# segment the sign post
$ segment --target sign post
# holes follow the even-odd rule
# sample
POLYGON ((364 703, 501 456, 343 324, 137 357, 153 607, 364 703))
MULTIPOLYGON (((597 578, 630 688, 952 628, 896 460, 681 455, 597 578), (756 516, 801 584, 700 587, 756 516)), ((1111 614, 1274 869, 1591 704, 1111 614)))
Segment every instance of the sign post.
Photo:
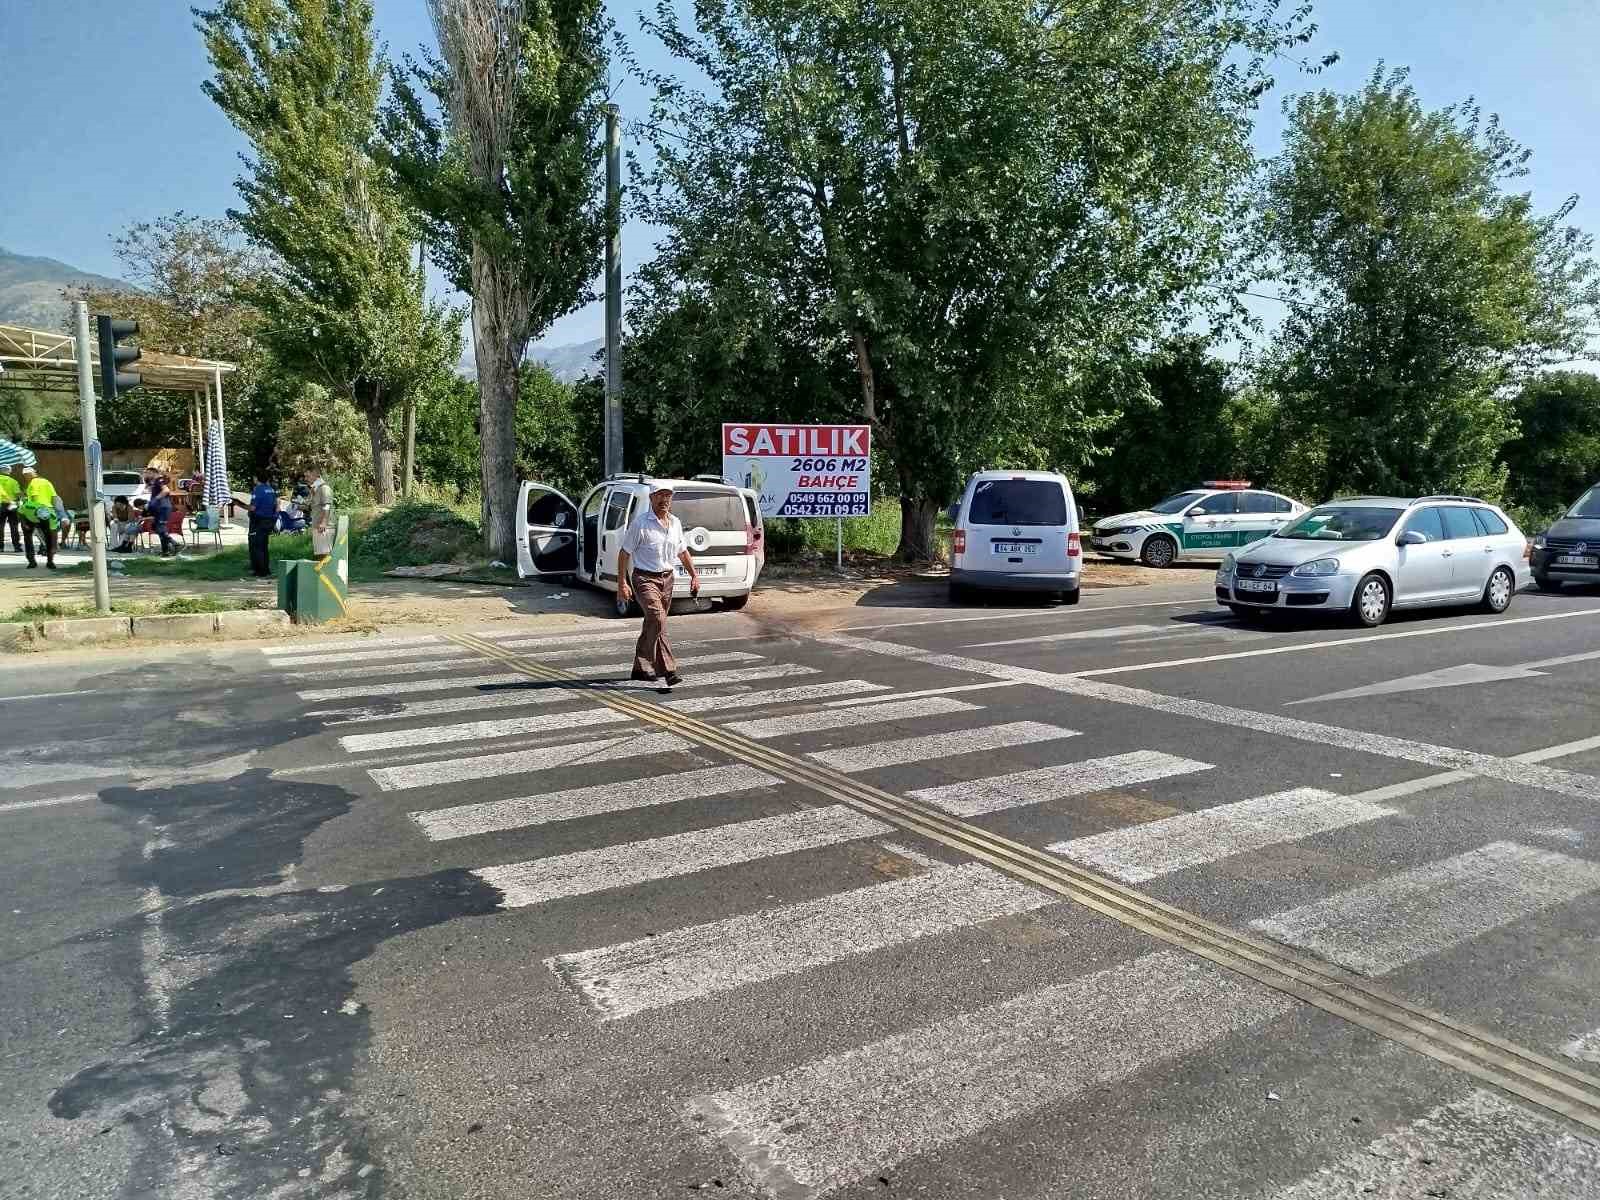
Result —
POLYGON ((757 493, 761 514, 766 517, 838 518, 838 560, 842 564, 842 518, 871 515, 871 433, 869 425, 798 425, 726 422, 723 426, 723 478, 757 493))

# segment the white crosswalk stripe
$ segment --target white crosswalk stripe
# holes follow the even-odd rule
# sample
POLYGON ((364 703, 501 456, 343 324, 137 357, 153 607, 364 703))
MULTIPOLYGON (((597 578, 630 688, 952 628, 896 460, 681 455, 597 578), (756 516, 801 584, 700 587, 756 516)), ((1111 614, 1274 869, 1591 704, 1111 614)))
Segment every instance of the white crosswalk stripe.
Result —
POLYGON ((844 696, 861 696, 890 690, 887 686, 858 679, 833 681, 744 693, 727 693, 689 697, 665 701, 662 706, 670 710, 690 713, 730 711, 736 709, 763 707, 779 704, 802 703, 844 696))
POLYGON ((322 681, 348 680, 366 677, 387 682, 398 676, 425 675, 460 670, 467 664, 481 660, 476 652, 451 649, 439 653, 458 657, 434 657, 423 660, 392 663, 381 657, 358 665, 305 671, 290 670, 285 673, 285 678, 292 680, 298 685, 322 681))
POLYGON ((455 742, 465 742, 511 736, 623 723, 633 720, 628 714, 599 706, 591 706, 573 711, 540 714, 532 716, 393 730, 379 733, 346 735, 339 738, 340 747, 352 753, 455 742))
POLYGON ((546 963, 589 1002, 603 1019, 611 1020, 766 980, 998 918, 1035 910, 1054 902, 1054 898, 978 864, 966 864, 766 911, 682 929, 643 940, 551 957, 546 963))
POLYGON ((300 642, 274 646, 261 647, 261 652, 274 662, 281 662, 308 655, 315 655, 333 651, 360 649, 388 649, 441 644, 445 641, 440 635, 417 635, 397 637, 358 637, 300 642))
POLYGON ((975 753, 1078 736, 1078 731, 1036 722, 1022 721, 952 732, 926 735, 811 753, 809 757, 841 771, 852 773, 925 760, 938 760, 961 754, 975 753))
POLYGON ((690 744, 671 734, 641 734, 627 737, 616 737, 462 758, 453 758, 368 770, 369 776, 385 791, 404 790, 433 785, 468 781, 584 763, 598 763, 688 749, 690 744))
POLYGON ((516 687, 523 690, 533 685, 528 675, 518 672, 469 676, 439 680, 409 680, 401 682, 375 678, 365 683, 338 687, 301 690, 297 694, 301 700, 309 702, 326 702, 365 697, 404 696, 422 692, 491 687, 500 688, 516 687))
POLYGON ((1132 884, 1239 854, 1391 816, 1395 811, 1359 799, 1312 788, 1299 788, 1048 845, 1052 852, 1132 884))
POLYGON ((326 653, 297 655, 291 659, 278 659, 271 664, 279 669, 297 669, 308 666, 325 666, 344 663, 386 664, 419 660, 440 660, 453 657, 465 657, 474 655, 478 652, 467 647, 439 645, 419 645, 413 648, 378 647, 360 650, 346 650, 326 653))
POLYGON ((711 797, 775 785, 777 778, 740 763, 622 781, 409 814, 429 840, 446 840, 676 802, 681 800, 711 797))
POLYGON ((688 1108, 735 1155, 749 1180, 772 1196, 814 1197, 1000 1122, 1076 1096, 1159 1062, 1202 1048, 1225 1035, 1290 1012, 1293 1001, 1177 951, 1163 951, 831 1056, 733 1090, 696 1097, 688 1108))
POLYGON ((473 874, 501 891, 505 908, 525 906, 755 861, 889 833, 891 827, 844 806, 833 805, 597 849, 475 870, 473 874))
POLYGON ((1600 1175, 1600 1142, 1573 1134, 1552 1119, 1511 1103, 1481 1088, 1460 1100, 1434 1108, 1422 1118, 1395 1128, 1362 1148, 1273 1195, 1275 1200, 1342 1200, 1348 1196, 1384 1200, 1411 1200, 1416 1197, 1538 1198, 1542 1200, 1593 1200, 1600 1175))
MULTIPOLYGON (((772 1197, 814 1197, 998 1123, 1074 1097, 1293 1011, 1293 1000, 1177 951, 1160 951, 1065 983, 1034 990, 986 1008, 875 1041, 727 1091, 692 1098, 690 1116, 722 1140, 750 1181, 772 1197)), ((1362 930, 1382 943, 1376 973, 1390 973, 1463 939, 1492 931, 1543 907, 1600 887, 1600 865, 1501 843, 1409 873, 1405 887, 1360 887, 1255 923, 1265 931, 1315 931, 1319 949, 1358 948, 1362 930), (1472 914, 1448 919, 1449 931, 1406 928, 1420 910, 1438 926, 1442 910, 1472 914), (1430 885, 1444 888, 1437 905, 1425 900, 1430 885)), ((1343 1189, 1315 1190, 1320 1176, 1284 1194, 1283 1200, 1369 1194, 1348 1185, 1353 1172, 1345 1171, 1343 1189)), ((1587 1149, 1574 1161, 1562 1150, 1554 1178, 1594 1178, 1587 1149)), ((1478 1192, 1466 1188, 1451 1195, 1547 1195, 1539 1189, 1478 1192)), ((643 943, 633 944, 643 970, 650 958, 643 943)), ((1409 1188, 1375 1193, 1397 1197, 1420 1194, 1409 1188)), ((652 985, 646 973, 626 998, 652 985)))
POLYGON ((1211 764, 1154 751, 1147 750, 916 790, 910 794, 960 816, 974 816, 1213 769, 1211 764))
POLYGON ((1600 889, 1600 864, 1502 840, 1441 861, 1429 863, 1285 913, 1252 922, 1252 927, 1272 938, 1312 952, 1355 971, 1370 975, 1385 974, 1416 958, 1447 950, 1506 924, 1600 889))
POLYGON ((747 737, 758 740, 818 731, 856 727, 870 724, 915 719, 961 712, 979 711, 981 706, 944 697, 928 697, 900 702, 889 702, 868 706, 830 709, 808 713, 731 722, 726 728, 747 737))
MULTIPOLYGON (((583 660, 598 660, 588 667, 567 667, 563 669, 613 670, 625 672, 631 669, 631 660, 623 661, 615 658, 616 647, 575 647, 559 651, 543 651, 529 656, 541 663, 557 664, 583 660)), ((765 656, 747 651, 716 651, 692 656, 677 655, 678 664, 751 662, 760 660, 765 656)))
POLYGON ((516 629, 495 629, 474 631, 478 635, 505 647, 521 649, 560 648, 578 645, 637 641, 640 634, 640 626, 630 621, 626 626, 614 625, 564 634, 532 635, 516 629))

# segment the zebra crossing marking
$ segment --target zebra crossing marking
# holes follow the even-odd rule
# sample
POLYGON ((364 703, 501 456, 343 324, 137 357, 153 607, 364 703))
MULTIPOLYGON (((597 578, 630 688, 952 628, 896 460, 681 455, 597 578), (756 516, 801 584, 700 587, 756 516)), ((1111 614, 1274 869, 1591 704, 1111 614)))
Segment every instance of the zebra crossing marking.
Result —
POLYGON ((807 757, 842 772, 853 773, 928 759, 936 760, 955 755, 973 753, 1078 736, 1079 731, 1037 722, 1020 721, 946 733, 925 735, 810 753, 807 757))
POLYGON ((1276 940, 1306 950, 1363 975, 1383 975, 1416 958, 1448 950, 1509 923, 1600 889, 1600 864, 1503 840, 1449 858, 1425 864, 1290 911, 1251 922, 1251 927, 1276 940))
POLYGON ((522 907, 784 855, 890 833, 892 828, 843 805, 835 805, 517 863, 473 870, 473 874, 502 892, 504 908, 522 907))
POLYGON ((510 736, 624 723, 633 720, 627 714, 606 708, 589 707, 566 712, 544 713, 532 716, 407 728, 376 733, 344 735, 339 738, 340 747, 351 753, 454 742, 466 742, 510 736))
POLYGON ((1211 764, 1147 749, 1123 754, 914 790, 908 794, 957 815, 970 817, 1213 769, 1211 764))
POLYGON ((681 801, 728 794, 776 785, 780 780, 751 766, 725 765, 545 793, 409 813, 428 840, 441 841, 681 801))
POLYGON ((545 963, 608 1021, 767 980, 1002 917, 1036 910, 1055 902, 1050 896, 979 864, 965 864, 778 908, 681 929, 632 942, 553 956, 545 963))
POLYGON ((273 661, 286 661, 303 656, 350 649, 380 649, 444 644, 445 639, 438 635, 417 635, 396 637, 357 637, 323 640, 310 640, 303 644, 290 644, 260 647, 261 653, 273 661))
POLYGON ((455 783, 589 762, 602 762, 689 749, 690 743, 672 734, 652 733, 552 745, 524 750, 462 758, 458 757, 400 766, 368 769, 368 774, 383 791, 405 790, 445 783, 455 783))
POLYGON ((360 678, 364 676, 378 678, 388 681, 400 676, 435 674, 462 669, 466 665, 482 659, 471 652, 455 658, 433 658, 412 662, 391 663, 385 659, 370 661, 358 665, 306 671, 287 671, 284 678, 294 681, 295 686, 316 682, 360 678))
POLYGON ((1128 883, 1139 883, 1177 871, 1278 844, 1396 815, 1395 810, 1315 788, 1297 788, 1088 836, 1051 843, 1046 849, 1128 883))
POLYGON ((943 697, 928 697, 902 701, 888 701, 878 704, 730 722, 726 727, 744 736, 759 740, 818 731, 857 727, 875 723, 915 719, 961 712, 981 711, 981 706, 943 697))
POLYGON ((343 651, 298 655, 289 660, 279 659, 270 664, 278 669, 299 668, 312 665, 323 666, 342 663, 357 664, 384 664, 431 658, 438 660, 471 656, 475 653, 468 648, 440 645, 422 645, 412 648, 382 647, 357 651, 343 651))
POLYGON ((751 692, 687 697, 663 702, 662 707, 674 711, 689 713, 704 712, 721 712, 727 710, 820 700, 840 696, 854 697, 891 691, 888 686, 863 680, 852 679, 751 692))

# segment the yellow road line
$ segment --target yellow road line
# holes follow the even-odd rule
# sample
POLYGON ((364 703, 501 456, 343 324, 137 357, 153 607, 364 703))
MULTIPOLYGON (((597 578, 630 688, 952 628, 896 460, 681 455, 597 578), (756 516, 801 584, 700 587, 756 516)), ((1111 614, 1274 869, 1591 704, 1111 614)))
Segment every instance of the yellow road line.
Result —
POLYGON ((617 710, 808 788, 831 802, 841 803, 937 842, 1272 989, 1288 995, 1600 1133, 1600 1081, 1566 1063, 1381 990, 1365 977, 1157 900, 1119 882, 947 814, 929 804, 904 798, 849 776, 627 693, 593 688, 591 682, 471 635, 448 633, 443 636, 532 677, 559 684, 617 710))

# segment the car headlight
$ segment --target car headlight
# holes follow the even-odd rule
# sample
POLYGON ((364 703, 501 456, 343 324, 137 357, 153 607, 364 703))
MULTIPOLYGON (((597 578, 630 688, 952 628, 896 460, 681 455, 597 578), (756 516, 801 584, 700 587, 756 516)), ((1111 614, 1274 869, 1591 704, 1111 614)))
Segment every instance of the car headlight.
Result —
POLYGON ((1235 559, 1233 554, 1229 553, 1224 555, 1220 568, 1220 573, 1225 575, 1233 573, 1235 566, 1235 559))
POLYGON ((1338 573, 1340 564, 1338 558, 1323 558, 1304 563, 1294 568, 1291 574, 1297 577, 1323 577, 1332 576, 1338 573))
POLYGON ((1534 537, 1532 545, 1535 550, 1545 550, 1547 546, 1545 535, 1538 535, 1534 537))

